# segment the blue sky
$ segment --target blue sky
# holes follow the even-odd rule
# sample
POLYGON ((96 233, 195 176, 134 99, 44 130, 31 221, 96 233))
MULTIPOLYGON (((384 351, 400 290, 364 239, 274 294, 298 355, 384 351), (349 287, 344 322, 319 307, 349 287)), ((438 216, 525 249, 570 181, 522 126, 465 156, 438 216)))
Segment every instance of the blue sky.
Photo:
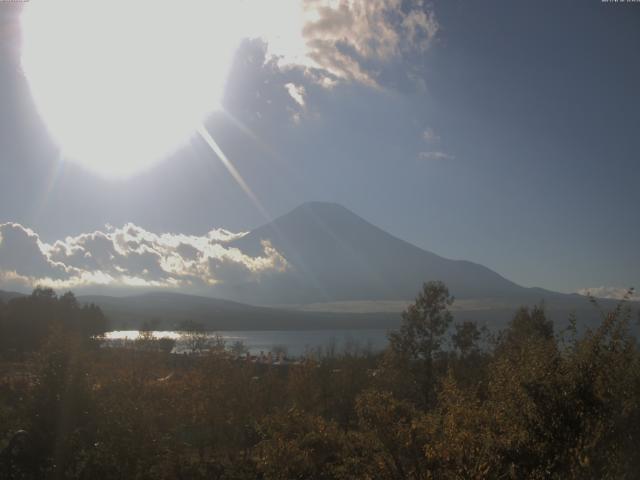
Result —
MULTIPOLYGON (((609 4, 598 1, 479 2, 371 0, 368 22, 356 16, 348 37, 337 26, 341 20, 337 7, 314 29, 306 27, 307 52, 314 65, 287 59, 264 37, 243 40, 231 67, 223 102, 226 113, 214 113, 205 121, 208 128, 272 218, 310 200, 336 201, 396 236, 446 257, 472 260, 485 265, 517 283, 569 292, 584 288, 640 286, 640 161, 640 60, 640 4, 609 4), (407 18, 417 21, 417 34, 409 30, 407 18)), ((0 222, 16 222, 35 231, 45 243, 130 222, 148 231, 203 235, 216 227, 243 232, 267 221, 202 140, 194 137, 189 146, 126 180, 108 180, 62 159, 38 114, 20 69, 19 6, 0 4, 0 222)), ((359 1, 346 2, 354 12, 359 1)))

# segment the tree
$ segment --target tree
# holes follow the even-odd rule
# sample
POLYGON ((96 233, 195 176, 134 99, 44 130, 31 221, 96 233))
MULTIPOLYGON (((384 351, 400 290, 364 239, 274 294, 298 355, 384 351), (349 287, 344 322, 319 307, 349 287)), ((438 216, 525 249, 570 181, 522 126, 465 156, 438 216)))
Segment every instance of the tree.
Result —
POLYGON ((476 323, 471 321, 465 321, 462 323, 455 323, 455 332, 451 337, 454 348, 455 348, 459 351, 462 358, 466 358, 467 356, 478 348, 477 344, 483 332, 478 327, 476 323))
POLYGON ((236 356, 241 356, 245 354, 249 353, 249 350, 245 343, 241 340, 235 340, 237 341, 233 342, 230 348, 231 353, 236 356))
POLYGON ((439 281, 433 281, 424 284, 414 303, 403 312, 400 330, 389 335, 389 341, 388 358, 403 370, 411 372, 414 381, 422 392, 423 400, 428 403, 432 400, 434 373, 433 363, 436 356, 441 350, 442 342, 452 320, 452 315, 448 308, 452 305, 454 300, 445 284, 439 281))
POLYGON ((30 296, 14 298, 4 307, 4 315, 0 315, 0 330, 3 334, 0 338, 0 349, 11 350, 22 352, 32 351, 42 346, 48 336, 53 329, 58 329, 65 333, 77 335, 87 340, 103 335, 108 329, 108 321, 98 306, 92 304, 81 306, 74 295, 70 291, 58 297, 52 289, 37 287, 30 296))
POLYGON ((453 297, 449 295, 449 290, 442 282, 433 281, 424 284, 423 289, 417 297, 414 303, 405 310, 402 315, 403 322, 399 332, 393 332, 389 335, 390 347, 396 353, 418 360, 432 360, 434 355, 440 350, 442 340, 452 320, 452 316, 448 308, 453 302, 453 297))
POLYGON ((548 341, 554 338, 553 322, 547 319, 543 303, 539 306, 534 306, 531 310, 527 307, 520 307, 511 321, 509 325, 504 338, 504 342, 509 345, 517 345, 530 340, 535 340, 548 341))
POLYGON ((186 320, 181 323, 179 329, 181 331, 180 342, 184 345, 186 349, 192 353, 200 353, 207 349, 210 345, 210 337, 203 324, 190 320, 186 320))

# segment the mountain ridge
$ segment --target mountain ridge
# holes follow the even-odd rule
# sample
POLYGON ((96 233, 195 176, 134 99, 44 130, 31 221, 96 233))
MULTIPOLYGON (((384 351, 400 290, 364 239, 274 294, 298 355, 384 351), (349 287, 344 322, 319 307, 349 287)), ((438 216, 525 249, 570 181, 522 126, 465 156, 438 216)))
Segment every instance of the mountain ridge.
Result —
MULTIPOLYGON (((246 294, 252 295, 254 303, 277 304, 353 300, 402 300, 412 298, 425 280, 443 280, 454 295, 461 298, 498 297, 519 294, 527 296, 538 291, 520 286, 481 264, 465 260, 448 259, 398 238, 364 219, 339 204, 326 202, 308 202, 297 207, 288 213, 251 231, 230 244, 251 255, 258 255, 262 249, 262 241, 266 240, 288 260, 291 269, 279 279, 271 278, 266 281, 281 285, 254 285, 246 294)), ((251 299, 238 289, 222 289, 223 296, 242 301, 251 299)))

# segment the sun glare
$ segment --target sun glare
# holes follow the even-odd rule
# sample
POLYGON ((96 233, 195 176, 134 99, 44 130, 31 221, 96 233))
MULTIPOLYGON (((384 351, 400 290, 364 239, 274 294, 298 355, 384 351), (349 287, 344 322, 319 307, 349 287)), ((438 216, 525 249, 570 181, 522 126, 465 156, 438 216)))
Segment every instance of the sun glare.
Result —
POLYGON ((240 40, 238 24, 229 1, 154 1, 116 2, 60 0, 30 2, 24 9, 22 17, 22 66, 38 109, 52 137, 67 158, 105 176, 125 177, 172 153, 194 135, 204 118, 219 106, 232 57, 240 40))

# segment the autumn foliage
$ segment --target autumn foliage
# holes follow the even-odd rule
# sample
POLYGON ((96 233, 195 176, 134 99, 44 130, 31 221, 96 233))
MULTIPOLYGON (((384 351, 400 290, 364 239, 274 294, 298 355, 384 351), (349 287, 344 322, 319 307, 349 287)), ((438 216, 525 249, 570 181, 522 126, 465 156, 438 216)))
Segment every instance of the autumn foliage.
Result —
MULTIPOLYGON (((632 318, 624 303, 612 312, 603 312, 602 325, 579 336, 574 327, 556 333, 541 307, 519 309, 506 331, 491 335, 471 322, 454 324, 449 309, 453 301, 443 283, 428 283, 403 316, 402 328, 390 334, 389 348, 381 354, 357 352, 311 357, 289 366, 247 363, 228 349, 218 348, 201 355, 174 355, 165 348, 101 348, 86 340, 92 329, 68 328, 62 319, 31 343, 34 352, 16 357, 14 340, 6 340, 0 380, 0 478, 161 479, 600 479, 637 478, 640 466, 640 352, 632 330, 632 318)), ((14 305, 0 309, 0 326, 7 328, 16 317, 14 305)))

